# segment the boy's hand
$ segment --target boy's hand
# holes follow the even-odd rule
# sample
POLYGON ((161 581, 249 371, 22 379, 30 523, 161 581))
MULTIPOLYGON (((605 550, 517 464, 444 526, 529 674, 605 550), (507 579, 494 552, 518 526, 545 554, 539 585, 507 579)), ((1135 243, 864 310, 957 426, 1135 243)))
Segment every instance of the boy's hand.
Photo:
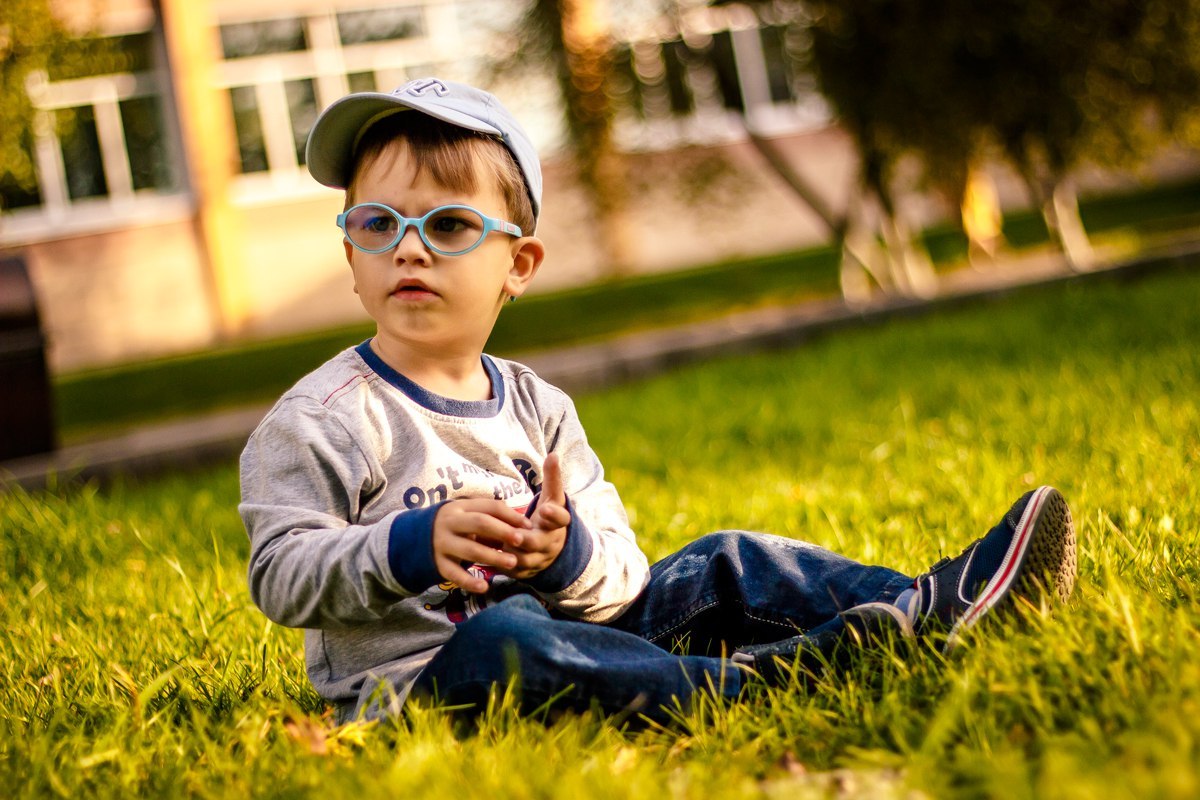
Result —
POLYGON ((474 563, 491 566, 506 574, 518 567, 520 558, 511 551, 507 552, 502 548, 514 548, 528 541, 534 523, 519 512, 500 501, 488 499, 462 499, 448 502, 439 509, 434 520, 432 543, 435 566, 442 577, 456 584, 465 591, 477 594, 485 593, 488 589, 487 581, 468 572, 463 563, 474 563))
POLYGON ((525 533, 521 542, 505 548, 506 552, 516 555, 516 566, 503 572, 514 579, 528 579, 546 569, 558 556, 565 544, 570 515, 566 507, 566 498, 557 454, 550 453, 543 464, 543 484, 539 502, 530 519, 533 529, 525 533))

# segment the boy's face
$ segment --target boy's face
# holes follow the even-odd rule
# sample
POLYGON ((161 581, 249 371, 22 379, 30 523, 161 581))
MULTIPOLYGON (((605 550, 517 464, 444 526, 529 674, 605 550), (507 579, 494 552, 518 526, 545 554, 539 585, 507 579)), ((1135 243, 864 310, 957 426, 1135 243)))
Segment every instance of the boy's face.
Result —
MULTIPOLYGON (((374 344, 382 357, 396 366, 412 355, 427 358, 478 357, 506 298, 522 294, 539 266, 544 252, 540 240, 532 237, 516 238, 491 232, 477 248, 460 256, 443 256, 428 248, 411 225, 394 249, 377 254, 363 253, 344 240, 345 254, 353 272, 355 293, 379 328, 374 344)), ((362 170, 356 182, 353 203, 376 202, 388 205, 405 217, 419 217, 439 206, 457 203, 473 207, 490 216, 508 220, 508 212, 494 177, 476 159, 476 192, 455 191, 435 182, 428 172, 417 173, 407 142, 399 141, 388 146, 375 161, 362 170)))

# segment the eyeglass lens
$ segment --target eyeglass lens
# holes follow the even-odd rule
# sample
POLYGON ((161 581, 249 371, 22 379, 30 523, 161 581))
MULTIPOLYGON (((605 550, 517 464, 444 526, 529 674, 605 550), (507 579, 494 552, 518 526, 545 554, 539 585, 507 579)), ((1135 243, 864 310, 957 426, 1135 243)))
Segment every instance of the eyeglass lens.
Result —
MULTIPOLYGON (((484 220, 478 213, 466 208, 437 209, 425 218, 421 227, 422 237, 429 246, 444 254, 454 254, 470 249, 484 236, 484 220)), ((398 243, 400 220, 388 207, 375 204, 366 204, 353 209, 345 218, 346 234, 354 244, 366 250, 379 251, 393 247, 398 243)))

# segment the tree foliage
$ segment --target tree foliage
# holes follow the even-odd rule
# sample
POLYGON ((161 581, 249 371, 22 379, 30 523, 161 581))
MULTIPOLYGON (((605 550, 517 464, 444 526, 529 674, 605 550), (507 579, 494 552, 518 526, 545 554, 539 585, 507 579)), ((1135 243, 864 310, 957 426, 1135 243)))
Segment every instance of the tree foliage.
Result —
POLYGON ((962 187, 970 161, 989 145, 998 146, 1040 193, 1082 162, 1134 164, 1171 136, 1200 142, 1194 104, 1200 93, 1200 0, 1100 0, 1081 6, 1068 0, 997 0, 987 3, 956 3, 949 0, 801 0, 814 16, 812 62, 821 88, 863 150, 868 182, 886 191, 892 171, 906 152, 921 156, 931 177, 942 186, 962 187))
POLYGON ((61 48, 66 37, 62 26, 50 11, 47 0, 6 0, 0 6, 0 104, 4 118, 0 128, 0 180, 27 189, 34 185, 35 179, 30 149, 34 109, 26 88, 26 80, 31 73, 46 70, 55 51, 61 48))
MULTIPOLYGON (((29 92, 31 77, 71 78, 126 69, 128 57, 105 40, 93 35, 94 18, 75 19, 70 23, 57 17, 51 0, 3 0, 0 4, 0 187, 28 191, 36 185, 36 178, 33 149, 37 121, 36 108, 29 92)), ((71 125, 70 114, 59 114, 47 122, 62 131, 71 125)), ((99 7, 92 7, 93 15, 98 15, 99 7)))

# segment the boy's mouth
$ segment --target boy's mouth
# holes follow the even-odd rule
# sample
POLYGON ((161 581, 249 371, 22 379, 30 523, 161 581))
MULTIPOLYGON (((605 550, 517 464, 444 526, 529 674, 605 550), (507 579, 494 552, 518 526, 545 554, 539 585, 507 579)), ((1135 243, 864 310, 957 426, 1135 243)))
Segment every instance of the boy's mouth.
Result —
POLYGON ((420 281, 412 280, 407 280, 402 282, 391 292, 395 296, 405 296, 430 295, 437 294, 420 281))

